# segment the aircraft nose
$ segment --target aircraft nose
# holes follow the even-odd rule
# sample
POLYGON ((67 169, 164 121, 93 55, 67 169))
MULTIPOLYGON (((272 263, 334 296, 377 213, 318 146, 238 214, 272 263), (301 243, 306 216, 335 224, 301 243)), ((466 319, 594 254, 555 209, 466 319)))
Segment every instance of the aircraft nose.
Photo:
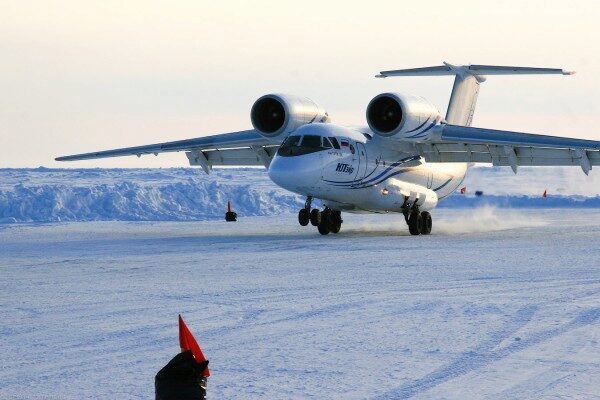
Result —
POLYGON ((302 191, 313 187, 320 176, 317 170, 308 163, 298 161, 306 161, 298 159, 303 157, 283 157, 275 156, 269 167, 268 173, 271 180, 276 184, 281 187, 291 191, 302 191))
POLYGON ((290 160, 275 156, 269 167, 268 173, 271 180, 279 186, 292 191, 298 182, 295 178, 299 178, 301 174, 300 174, 294 169, 296 163, 292 160, 290 160))

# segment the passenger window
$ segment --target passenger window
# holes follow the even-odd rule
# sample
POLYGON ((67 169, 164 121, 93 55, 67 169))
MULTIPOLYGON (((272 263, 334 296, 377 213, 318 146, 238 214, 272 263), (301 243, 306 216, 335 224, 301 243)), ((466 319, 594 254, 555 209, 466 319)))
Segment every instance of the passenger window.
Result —
POLYGON ((322 144, 324 148, 332 148, 332 147, 331 143, 327 137, 323 137, 322 140, 322 144))
POLYGON ((320 148, 321 146, 321 136, 313 135, 307 135, 303 137, 302 144, 303 147, 314 148, 320 148))
POLYGON ((339 144, 336 138, 335 137, 331 137, 330 140, 333 145, 334 148, 339 150, 340 148, 339 144))

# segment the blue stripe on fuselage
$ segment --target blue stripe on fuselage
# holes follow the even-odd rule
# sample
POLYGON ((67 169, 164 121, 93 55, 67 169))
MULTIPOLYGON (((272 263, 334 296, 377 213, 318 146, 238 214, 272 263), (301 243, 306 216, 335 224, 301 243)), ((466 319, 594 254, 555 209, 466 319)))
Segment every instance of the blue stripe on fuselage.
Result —
POLYGON ((325 182, 333 184, 336 186, 354 185, 359 183, 366 184, 371 182, 377 180, 396 167, 405 163, 409 161, 413 161, 417 160, 421 158, 418 154, 417 156, 413 156, 405 158, 393 163, 383 171, 375 177, 368 180, 364 181, 365 178, 373 174, 377 170, 378 166, 376 166, 372 172, 366 176, 362 178, 349 181, 336 181, 324 180, 325 182))

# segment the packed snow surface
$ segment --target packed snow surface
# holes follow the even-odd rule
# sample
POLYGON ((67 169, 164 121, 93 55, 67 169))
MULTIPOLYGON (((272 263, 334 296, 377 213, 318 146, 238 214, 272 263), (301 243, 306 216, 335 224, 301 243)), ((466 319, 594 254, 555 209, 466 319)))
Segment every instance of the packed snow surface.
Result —
POLYGON ((436 209, 432 236, 410 237, 402 217, 345 215, 341 233, 321 237, 314 227, 300 227, 293 214, 241 218, 236 224, 219 221, 181 222, 98 222, 39 224, 6 224, 0 226, 0 398, 123 399, 153 399, 153 375, 178 352, 177 314, 181 312, 210 360, 209 398, 214 399, 468 399, 490 398, 513 399, 600 399, 600 209, 539 209, 516 210, 484 209, 436 209))
MULTIPOLYGON (((231 200, 237 213, 244 216, 277 215, 284 213, 296 213, 303 203, 303 199, 274 185, 269 179, 263 168, 216 169, 209 177, 196 168, 156 169, 39 169, 0 169, 0 223, 121 220, 132 221, 178 221, 222 219, 227 201, 231 200)), ((577 168, 521 168, 516 177, 509 168, 495 168, 475 167, 470 170, 465 181, 467 195, 450 197, 440 202, 440 207, 471 207, 485 205, 519 208, 526 207, 600 207, 600 175, 593 172, 587 177, 577 168), (473 195, 478 189, 485 193, 481 198, 473 195), (548 199, 541 196, 546 189, 549 195, 548 199)))

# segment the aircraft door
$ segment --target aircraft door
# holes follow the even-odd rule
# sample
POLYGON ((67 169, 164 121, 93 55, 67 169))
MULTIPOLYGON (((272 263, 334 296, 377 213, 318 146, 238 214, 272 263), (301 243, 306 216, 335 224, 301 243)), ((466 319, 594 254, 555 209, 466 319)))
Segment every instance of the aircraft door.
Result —
POLYGON ((356 146, 357 166, 357 172, 355 180, 360 182, 364 178, 366 174, 367 168, 367 163, 368 161, 366 148, 363 143, 356 142, 356 146))

